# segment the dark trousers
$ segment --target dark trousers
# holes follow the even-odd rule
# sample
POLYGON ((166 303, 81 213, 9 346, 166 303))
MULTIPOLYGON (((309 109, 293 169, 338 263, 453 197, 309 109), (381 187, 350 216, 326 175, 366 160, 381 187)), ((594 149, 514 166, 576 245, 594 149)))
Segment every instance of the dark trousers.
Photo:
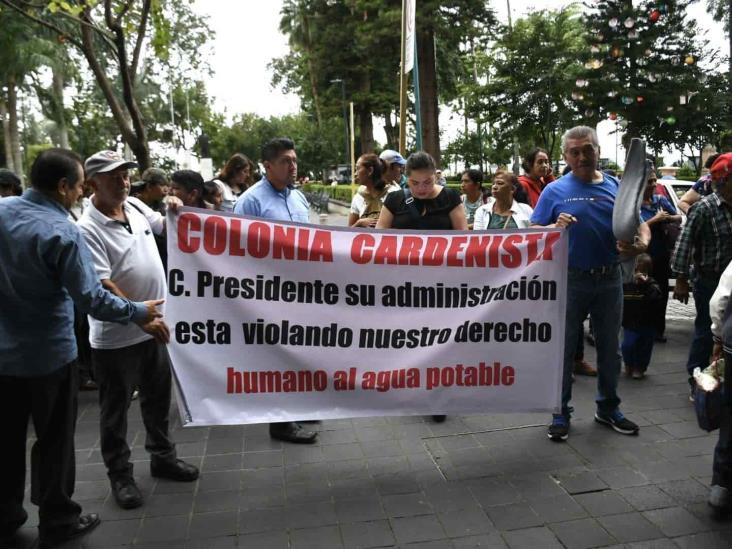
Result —
MULTIPOLYGON (((732 377, 728 375, 728 381, 725 382, 726 400, 723 411, 719 433, 719 438, 714 453, 712 485, 718 485, 732 490, 732 377)), ((725 353, 725 364, 732 364, 732 354, 725 353)))
POLYGON ((691 345, 687 362, 687 369, 689 376, 690 384, 694 385, 692 375, 695 367, 699 367, 703 370, 708 364, 713 348, 713 338, 711 330, 711 321, 709 309, 709 302, 720 280, 710 280, 697 276, 694 281, 693 294, 696 311, 696 316, 694 324, 694 336, 691 345))
POLYGON ((623 332, 623 341, 621 346, 623 361, 627 367, 645 372, 647 369, 651 359, 656 331, 655 326, 646 326, 631 329, 625 328, 623 332))
POLYGON ((3 446, 0 452, 0 532, 10 534, 25 522, 27 515, 23 508, 27 430, 29 418, 32 418, 36 436, 31 452, 31 502, 39 506, 39 529, 42 535, 63 535, 66 530, 77 522, 82 508, 71 499, 74 491, 75 477, 75 458, 74 437, 78 400, 78 373, 75 361, 45 376, 27 377, 0 376, 0 436, 3 446))
POLYGON ((99 389, 101 446, 102 454, 110 479, 132 478, 133 467, 129 460, 130 450, 127 440, 127 414, 134 388, 139 388, 139 399, 142 417, 146 430, 145 448, 151 455, 153 461, 173 461, 176 456, 175 447, 169 436, 169 411, 171 400, 171 375, 169 358, 166 346, 151 339, 128 347, 109 350, 92 349, 92 363, 96 373, 99 389))

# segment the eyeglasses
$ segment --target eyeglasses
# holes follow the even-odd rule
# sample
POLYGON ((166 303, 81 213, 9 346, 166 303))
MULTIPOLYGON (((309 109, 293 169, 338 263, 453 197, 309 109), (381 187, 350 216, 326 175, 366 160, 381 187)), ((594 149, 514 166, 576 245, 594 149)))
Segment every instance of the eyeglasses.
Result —
POLYGON ((573 148, 569 149, 564 153, 568 156, 575 158, 579 157, 581 153, 584 156, 594 156, 597 152, 600 149, 594 145, 589 144, 579 148, 573 148))

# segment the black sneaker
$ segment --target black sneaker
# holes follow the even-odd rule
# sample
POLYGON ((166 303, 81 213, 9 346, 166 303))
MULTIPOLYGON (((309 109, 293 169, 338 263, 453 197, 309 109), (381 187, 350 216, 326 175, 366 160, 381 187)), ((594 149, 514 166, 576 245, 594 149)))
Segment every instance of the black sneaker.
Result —
POLYGON ((617 432, 626 435, 638 435, 639 428, 636 424, 624 417, 624 415, 617 409, 608 414, 596 412, 595 417, 596 422, 609 426, 617 432))
POLYGON ((570 419, 563 415, 554 413, 553 418, 548 430, 548 437, 554 441, 565 441, 568 439, 570 426, 570 419))

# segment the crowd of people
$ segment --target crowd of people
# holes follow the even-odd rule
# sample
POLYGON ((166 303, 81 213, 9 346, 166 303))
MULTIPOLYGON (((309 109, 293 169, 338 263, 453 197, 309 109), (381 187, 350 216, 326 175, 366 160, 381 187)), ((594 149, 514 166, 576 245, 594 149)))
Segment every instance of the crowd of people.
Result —
MULTIPOLYGON (((17 176, 0 169, 0 213, 0 357, 0 435, 6 444, 0 455, 0 540, 12 537, 28 518, 23 506, 27 425, 31 418, 37 436, 31 454, 31 501, 39 506, 40 545, 49 547, 92 530, 99 522, 98 514, 84 514, 73 499, 75 467, 74 440, 78 389, 98 389, 101 450, 115 501, 123 510, 142 506, 144 497, 136 484, 127 436, 127 413, 132 399, 139 397, 152 476, 187 482, 198 479, 198 468, 178 458, 170 432, 171 366, 166 347, 171 333, 163 317, 166 289, 165 209, 175 213, 183 206, 221 210, 278 221, 309 222, 309 203, 298 188, 296 144, 285 137, 266 142, 261 151, 262 178, 251 181, 258 167, 243 154, 234 154, 214 180, 206 181, 196 171, 147 169, 133 182, 129 172, 138 166, 112 151, 100 151, 84 161, 71 151, 53 148, 40 153, 30 171, 30 187, 23 192, 17 176)), ((681 230, 681 215, 657 190, 656 174, 651 169, 639 214, 640 223, 634 241, 618 241, 613 234, 612 216, 620 181, 599 169, 598 135, 592 128, 579 126, 566 131, 561 142, 567 173, 555 179, 548 152, 535 148, 524 157, 522 177, 502 168, 494 174, 489 188, 483 172, 470 168, 461 175, 461 193, 445 185, 433 158, 422 150, 405 157, 392 149, 358 158, 356 176, 359 185, 351 204, 347 225, 358 230, 473 231, 547 227, 567 230, 569 243, 561 408, 551 419, 547 434, 552 441, 566 441, 570 435, 572 387, 575 374, 597 376, 596 421, 626 436, 639 433, 638 425, 623 415, 617 388, 623 362, 629 377, 640 381, 650 366, 654 343, 665 340, 665 315, 671 278, 676 278, 674 297, 686 302, 692 287, 697 315, 687 366, 694 399, 692 370, 730 351, 732 322, 728 305, 732 281, 732 153, 717 155, 709 165, 710 175, 686 199, 686 223, 681 230), (597 368, 585 363, 583 352, 584 324, 588 316, 597 353, 597 368), (632 280, 624 285, 619 261, 636 257, 632 280)), ((729 508, 732 485, 732 390, 728 390, 725 413, 715 455, 710 503, 718 509, 729 508)), ((314 443, 318 434, 300 422, 270 423, 270 437, 292 443, 314 443)), ((432 416, 435 422, 445 421, 445 414, 432 416)))

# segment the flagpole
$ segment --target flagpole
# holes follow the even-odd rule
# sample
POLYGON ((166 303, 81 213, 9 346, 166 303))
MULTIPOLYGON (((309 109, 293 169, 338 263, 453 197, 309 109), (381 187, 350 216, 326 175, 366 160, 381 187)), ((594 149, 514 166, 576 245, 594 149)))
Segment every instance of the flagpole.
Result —
POLYGON ((418 61, 417 40, 418 38, 415 34, 414 41, 414 68, 413 79, 415 102, 416 126, 415 130, 416 132, 416 150, 423 150, 422 137, 422 123, 421 110, 420 87, 418 61))
POLYGON ((352 193, 352 197, 355 193, 357 188, 356 183, 356 172, 355 149, 355 133, 354 128, 355 124, 354 115, 354 103, 350 101, 350 137, 351 141, 350 152, 351 157, 350 160, 352 170, 351 177, 352 193))
POLYGON ((399 153, 404 156, 406 153, 406 119, 407 97, 407 73, 405 72, 406 40, 407 21, 406 6, 406 0, 402 0, 402 20, 401 43, 401 60, 399 69, 400 75, 400 106, 399 129, 399 153))

